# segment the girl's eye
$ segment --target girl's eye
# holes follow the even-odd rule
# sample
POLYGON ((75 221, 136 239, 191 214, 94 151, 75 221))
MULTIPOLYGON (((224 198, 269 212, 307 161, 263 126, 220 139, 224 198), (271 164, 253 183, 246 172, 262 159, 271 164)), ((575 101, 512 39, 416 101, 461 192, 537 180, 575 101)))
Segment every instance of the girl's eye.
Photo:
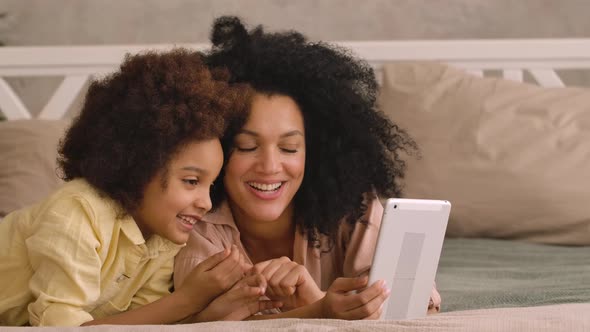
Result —
POLYGON ((183 179, 183 183, 184 182, 190 185, 194 186, 198 185, 199 181, 198 179, 183 179))

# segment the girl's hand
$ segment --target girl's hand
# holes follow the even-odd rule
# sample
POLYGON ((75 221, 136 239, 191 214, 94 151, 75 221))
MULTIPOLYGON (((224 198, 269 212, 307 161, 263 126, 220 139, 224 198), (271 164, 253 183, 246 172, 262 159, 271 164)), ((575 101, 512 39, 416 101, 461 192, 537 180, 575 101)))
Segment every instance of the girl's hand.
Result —
POLYGON ((327 318, 344 319, 348 320, 365 319, 378 319, 381 314, 383 304, 390 294, 390 290, 385 287, 385 283, 380 280, 367 287, 368 276, 355 278, 339 278, 334 281, 321 301, 321 316, 327 318))
POLYGON ((218 253, 211 256, 197 265, 187 276, 183 284, 174 292, 182 294, 188 304, 194 308, 194 312, 199 312, 204 309, 206 305, 216 297, 230 288, 244 276, 246 268, 245 259, 236 246, 232 245, 231 249, 226 249, 218 253))
POLYGON ((223 320, 242 320, 262 311, 281 307, 281 303, 277 301, 270 301, 261 299, 265 292, 267 284, 263 276, 259 274, 254 274, 243 278, 237 283, 227 292, 219 296, 212 302, 200 313, 195 316, 195 322, 199 322, 223 320))
POLYGON ((259 273, 266 279, 267 283, 266 296, 273 300, 283 302, 283 310, 290 310, 305 305, 313 303, 322 298, 324 294, 319 288, 305 267, 292 261, 286 257, 261 262, 255 265, 252 269, 252 273, 259 273))

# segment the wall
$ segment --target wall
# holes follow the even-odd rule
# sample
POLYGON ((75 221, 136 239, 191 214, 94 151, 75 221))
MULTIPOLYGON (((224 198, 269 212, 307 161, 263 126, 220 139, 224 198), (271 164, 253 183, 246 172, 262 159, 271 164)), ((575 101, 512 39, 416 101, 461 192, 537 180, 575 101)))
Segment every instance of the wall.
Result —
POLYGON ((583 0, 302 0, 102 0, 1 0, 0 10, 5 15, 0 21, 0 39, 7 44, 15 45, 190 42, 207 42, 208 31, 214 17, 224 14, 234 14, 242 17, 251 24, 264 24, 273 29, 295 29, 303 32, 313 39, 338 40, 405 39, 575 37, 590 37, 590 1, 583 0))
MULTIPOLYGON (((55 45, 206 42, 211 24, 215 17, 225 14, 239 15, 250 25, 263 24, 273 30, 294 29, 306 33, 311 39, 320 40, 460 39, 477 38, 535 38, 590 37, 590 1, 584 0, 193 0, 0 0, 0 41, 7 45, 55 45)), ((22 97, 26 105, 35 112, 40 110, 61 79, 45 78, 41 79, 10 79, 10 83, 22 97)), ((567 75, 574 84, 580 81, 577 75, 567 75)))

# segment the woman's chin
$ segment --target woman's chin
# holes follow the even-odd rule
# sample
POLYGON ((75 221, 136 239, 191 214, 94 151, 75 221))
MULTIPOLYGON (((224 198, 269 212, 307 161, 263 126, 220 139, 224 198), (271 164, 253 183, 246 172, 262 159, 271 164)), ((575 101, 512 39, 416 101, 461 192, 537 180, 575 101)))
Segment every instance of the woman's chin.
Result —
POLYGON ((250 218, 263 222, 271 222, 276 221, 280 217, 284 210, 278 211, 266 211, 256 210, 258 211, 253 211, 249 214, 250 218))

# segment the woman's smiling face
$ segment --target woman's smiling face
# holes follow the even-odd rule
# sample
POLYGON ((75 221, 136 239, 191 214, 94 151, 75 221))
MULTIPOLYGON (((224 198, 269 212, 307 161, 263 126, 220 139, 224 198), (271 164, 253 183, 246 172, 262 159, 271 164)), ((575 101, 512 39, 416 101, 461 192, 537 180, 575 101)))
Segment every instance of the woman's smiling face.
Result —
POLYGON ((224 184, 232 209, 248 219, 263 222, 271 222, 277 220, 293 203, 293 198, 300 187, 303 179, 305 166, 305 133, 303 117, 299 107, 293 99, 284 95, 277 95, 257 94, 253 100, 250 115, 244 127, 239 131, 234 140, 234 147, 225 168, 224 184))

